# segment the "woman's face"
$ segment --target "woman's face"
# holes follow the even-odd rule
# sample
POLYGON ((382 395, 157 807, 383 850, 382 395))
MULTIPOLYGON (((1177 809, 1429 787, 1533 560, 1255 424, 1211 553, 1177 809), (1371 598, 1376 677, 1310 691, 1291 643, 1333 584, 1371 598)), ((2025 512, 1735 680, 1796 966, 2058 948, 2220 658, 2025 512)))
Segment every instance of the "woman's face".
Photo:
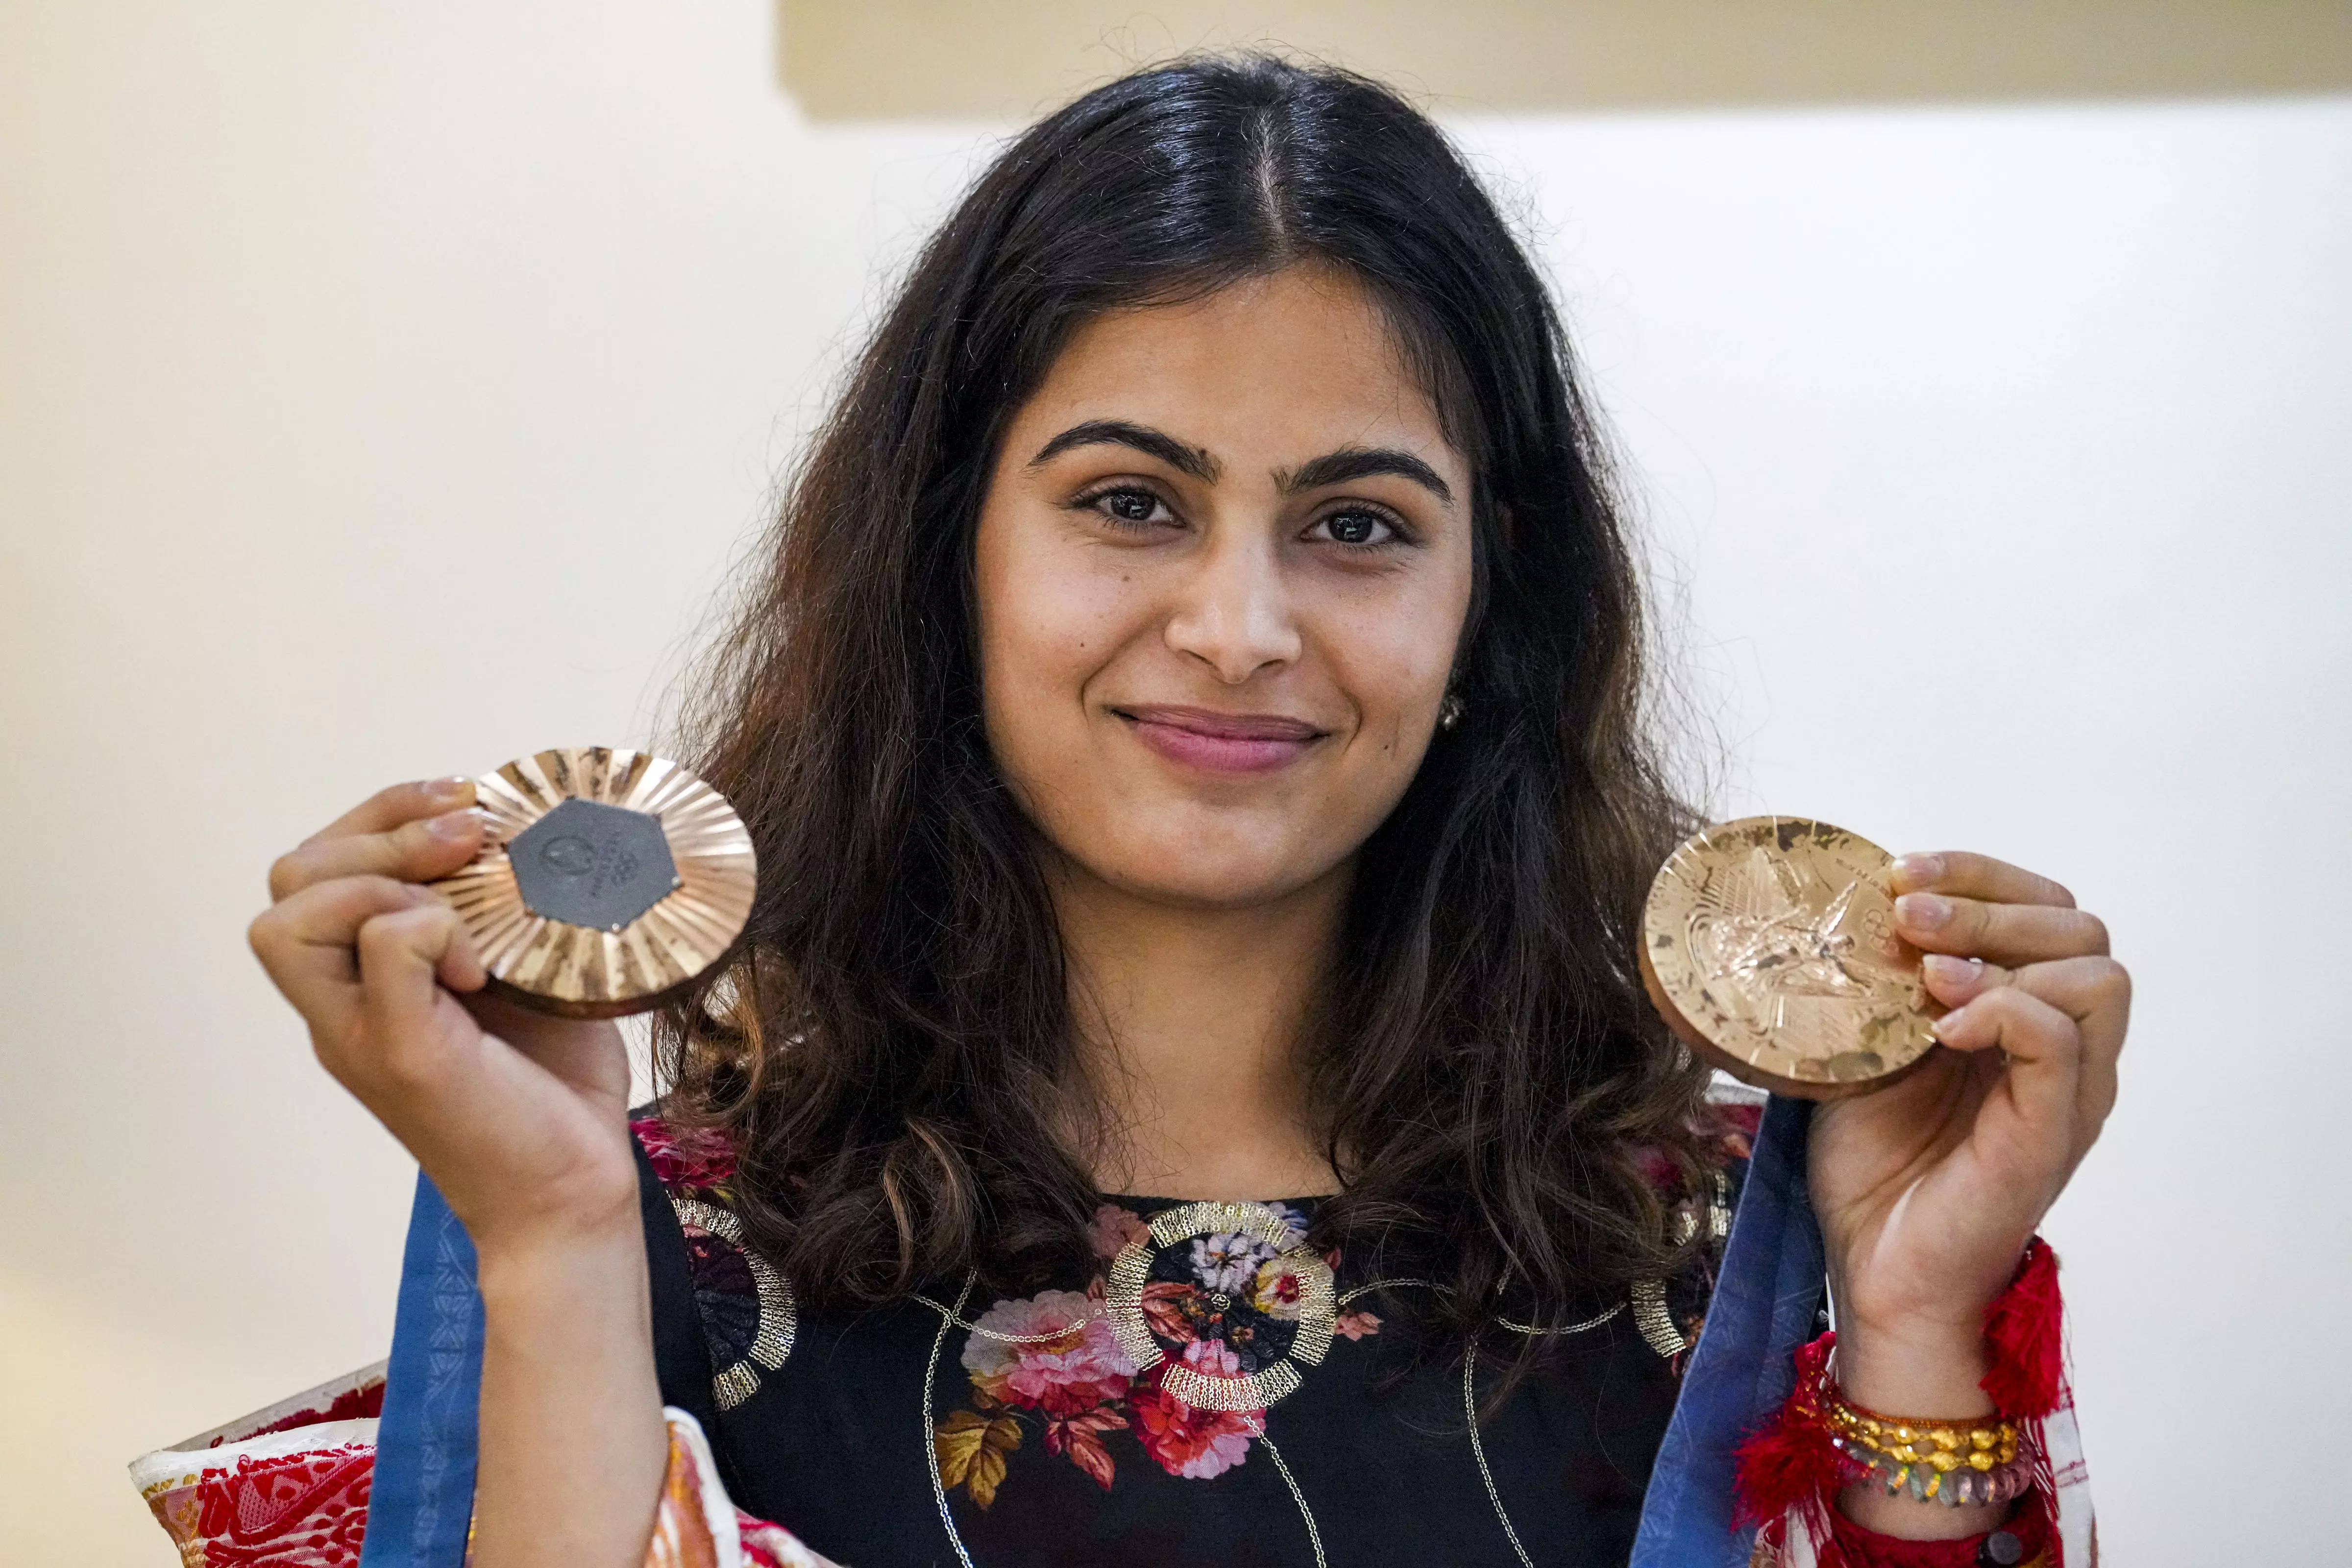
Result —
POLYGON ((1136 896, 1192 906, 1239 907, 1281 897, 1341 870, 1403 794, 1431 741, 1472 593, 1471 477, 1371 298, 1343 274, 1304 266, 1233 287, 1194 303, 1115 312, 1080 330, 1010 426, 997 460, 977 531, 976 575, 986 730, 997 762, 1027 811, 1072 868, 1136 896))

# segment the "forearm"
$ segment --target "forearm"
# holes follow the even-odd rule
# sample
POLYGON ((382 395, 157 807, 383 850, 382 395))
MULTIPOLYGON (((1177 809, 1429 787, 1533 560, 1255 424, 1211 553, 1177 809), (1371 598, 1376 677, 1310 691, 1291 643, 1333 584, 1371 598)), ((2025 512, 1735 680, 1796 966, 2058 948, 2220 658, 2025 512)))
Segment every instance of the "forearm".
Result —
POLYGON ((667 1458, 667 1440, 651 1351, 649 1291, 642 1236, 633 1209, 593 1228, 555 1240, 485 1249, 479 1262, 487 1329, 480 1394, 480 1453, 471 1563, 478 1568, 638 1568, 643 1562, 667 1458))

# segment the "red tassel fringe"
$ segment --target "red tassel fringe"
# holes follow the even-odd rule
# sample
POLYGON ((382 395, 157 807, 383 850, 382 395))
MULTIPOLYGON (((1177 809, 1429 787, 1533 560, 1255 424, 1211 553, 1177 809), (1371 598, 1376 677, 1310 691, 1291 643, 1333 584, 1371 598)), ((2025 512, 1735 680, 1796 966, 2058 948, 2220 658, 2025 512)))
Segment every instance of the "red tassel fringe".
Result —
POLYGON ((1843 1464, 1820 1411, 1827 1365, 1836 1335, 1830 1331, 1796 1352, 1797 1383, 1793 1392, 1767 1426, 1745 1441, 1738 1449, 1735 1500, 1736 1524, 1741 1528, 1775 1521, 1791 1510, 1812 1511, 1843 1482, 1843 1464))
POLYGON ((2063 1389, 2062 1304, 2055 1252, 2037 1237, 2031 1241, 2013 1281, 1986 1311, 1986 1336, 1992 1352, 1992 1365, 1979 1384, 2001 1413, 2013 1418, 2045 1416, 2060 1405, 2063 1389))

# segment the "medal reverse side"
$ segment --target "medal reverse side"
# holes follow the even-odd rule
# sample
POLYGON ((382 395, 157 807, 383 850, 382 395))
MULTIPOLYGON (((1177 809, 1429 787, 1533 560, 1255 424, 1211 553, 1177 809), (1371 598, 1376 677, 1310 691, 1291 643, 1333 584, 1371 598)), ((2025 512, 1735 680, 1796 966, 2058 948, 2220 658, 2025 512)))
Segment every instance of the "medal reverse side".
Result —
POLYGON ((1916 1067, 1935 1043, 1930 1026, 1939 1009, 1925 989, 1920 953, 1895 932, 1889 854, 1856 834, 1811 819, 1767 816, 1718 824, 1684 842, 1660 869, 1645 903, 1640 956, 1644 981, 1666 1022, 1703 1058, 1744 1081, 1777 1093, 1821 1100, 1882 1089, 1916 1067))

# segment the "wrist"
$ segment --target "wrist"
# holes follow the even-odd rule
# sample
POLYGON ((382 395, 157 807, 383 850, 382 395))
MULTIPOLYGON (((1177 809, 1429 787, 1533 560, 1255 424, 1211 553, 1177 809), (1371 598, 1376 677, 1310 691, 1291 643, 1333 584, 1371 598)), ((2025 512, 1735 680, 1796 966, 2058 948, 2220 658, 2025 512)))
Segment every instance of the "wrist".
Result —
POLYGON ((506 1226, 477 1241, 477 1279, 488 1312, 526 1312, 542 1304, 557 1307, 576 1297, 585 1284, 612 1279, 614 1270, 644 1272, 643 1232, 634 1205, 626 1211, 545 1220, 534 1225, 506 1226))
POLYGON ((624 1145, 618 1159, 579 1160, 554 1177, 490 1186, 486 1194, 480 1183, 459 1193, 449 1184, 442 1188, 474 1245, 482 1271, 494 1263, 515 1269, 548 1266, 567 1251, 612 1247, 622 1237, 641 1237, 642 1223, 638 1173, 624 1145))
POLYGON ((1980 1385, 1991 1365, 1991 1352, 1980 1326, 1920 1322, 1894 1325, 1841 1322, 1831 1373, 1848 1401, 1885 1413, 1937 1418, 1962 1418, 1994 1413, 1995 1403, 1980 1385))

